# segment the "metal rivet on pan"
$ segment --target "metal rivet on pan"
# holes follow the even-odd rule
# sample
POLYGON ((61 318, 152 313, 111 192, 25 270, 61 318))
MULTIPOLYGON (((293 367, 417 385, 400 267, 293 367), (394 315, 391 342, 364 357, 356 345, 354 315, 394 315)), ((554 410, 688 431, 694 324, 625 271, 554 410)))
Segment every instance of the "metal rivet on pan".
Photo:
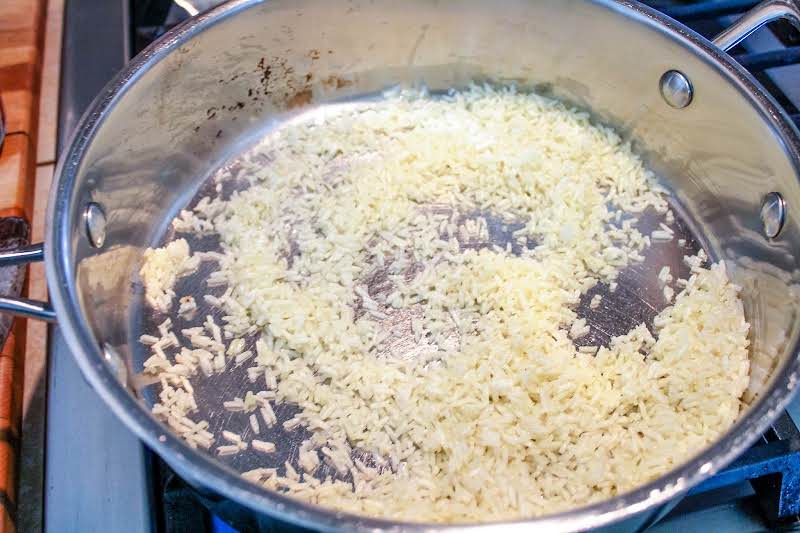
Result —
POLYGON ((671 70, 664 73, 660 79, 659 86, 661 94, 667 104, 674 108, 678 109, 687 107, 691 103, 693 96, 693 88, 691 83, 687 77, 681 72, 675 70, 671 70))
POLYGON ((761 207, 760 216, 763 226, 763 230, 766 237, 770 239, 775 238, 780 232, 784 224, 786 216, 786 206, 783 198, 778 192, 771 192, 764 196, 761 207))
POLYGON ((93 201, 87 204, 84 215, 87 235, 90 243, 93 247, 98 248, 102 247, 105 241, 106 235, 106 216, 101 206, 93 201))

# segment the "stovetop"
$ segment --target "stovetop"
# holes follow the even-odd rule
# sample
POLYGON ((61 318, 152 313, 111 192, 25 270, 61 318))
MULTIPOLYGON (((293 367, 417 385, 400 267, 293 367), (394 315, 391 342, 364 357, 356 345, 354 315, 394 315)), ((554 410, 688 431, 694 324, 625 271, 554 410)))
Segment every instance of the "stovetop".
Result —
MULTIPOLYGON (((52 531, 109 532, 132 532, 235 531, 193 498, 192 492, 116 418, 83 379, 57 327, 51 331, 46 450, 45 528, 52 531)), ((800 423, 800 398, 789 405, 788 412, 761 441, 734 464, 637 528, 652 531, 760 531, 772 529, 776 523, 770 519, 780 504, 796 515, 800 508, 800 436, 793 421, 800 423), (758 482, 745 481, 758 476, 758 482)), ((207 6, 211 0, 70 0, 65 7, 58 147, 63 150, 83 111, 109 79, 135 54, 169 28, 187 17, 186 7, 201 1, 207 6)), ((761 31, 730 52, 755 75, 795 120, 800 119, 800 37, 787 24, 772 23, 769 31, 761 31)), ((740 14, 756 4, 756 0, 726 0, 700 1, 652 0, 646 3, 684 22, 703 35, 713 36, 740 14)), ((785 516, 780 522, 783 528, 799 528, 796 516, 785 516)), ((288 530, 276 524, 274 530, 288 530)))

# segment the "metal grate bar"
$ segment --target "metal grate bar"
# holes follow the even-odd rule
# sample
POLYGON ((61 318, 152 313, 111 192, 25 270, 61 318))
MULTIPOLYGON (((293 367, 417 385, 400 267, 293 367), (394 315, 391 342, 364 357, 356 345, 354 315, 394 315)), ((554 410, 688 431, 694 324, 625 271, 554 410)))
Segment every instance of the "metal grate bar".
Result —
POLYGON ((750 70, 761 70, 800 63, 800 46, 795 46, 767 52, 749 53, 738 55, 734 58, 744 67, 750 70))
POLYGON ((690 4, 676 5, 659 5, 652 2, 647 2, 653 7, 665 14, 673 18, 683 21, 717 17, 741 13, 755 6, 759 2, 756 0, 720 0, 716 1, 704 1, 690 4))
POLYGON ((781 440, 755 446, 749 450, 727 468, 689 491, 690 495, 712 490, 746 480, 750 480, 759 495, 763 509, 768 518, 774 522, 800 515, 800 441, 792 438, 791 440, 781 440))

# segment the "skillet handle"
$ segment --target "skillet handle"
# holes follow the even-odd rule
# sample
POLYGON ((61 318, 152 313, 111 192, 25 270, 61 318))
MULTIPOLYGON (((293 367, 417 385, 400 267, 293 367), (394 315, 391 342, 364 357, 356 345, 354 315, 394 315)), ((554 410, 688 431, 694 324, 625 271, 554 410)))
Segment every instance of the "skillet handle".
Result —
MULTIPOLYGON (((0 297, 0 312, 5 312, 14 315, 43 320, 54 323, 56 319, 55 313, 49 303, 22 298, 0 297)), ((44 243, 39 243, 0 253, 0 267, 10 266, 40 261, 44 260, 44 243)))
POLYGON ((796 0, 765 0, 754 7, 739 18, 736 22, 716 36, 712 42, 722 50, 727 51, 769 22, 779 19, 785 19, 792 23, 796 28, 800 29, 800 2, 796 0))

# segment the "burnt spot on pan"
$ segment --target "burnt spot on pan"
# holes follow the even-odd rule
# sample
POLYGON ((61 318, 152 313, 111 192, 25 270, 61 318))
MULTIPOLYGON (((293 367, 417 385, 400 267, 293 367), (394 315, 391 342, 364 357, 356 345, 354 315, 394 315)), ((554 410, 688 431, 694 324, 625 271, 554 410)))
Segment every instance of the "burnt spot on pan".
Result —
POLYGON ((287 108, 292 109, 302 107, 310 103, 312 99, 312 91, 309 89, 303 89, 290 97, 287 102, 287 108))
POLYGON ((339 89, 353 85, 353 81, 349 80, 336 76, 329 76, 322 81, 322 84, 327 87, 339 89))
MULTIPOLYGON (((277 55, 260 57, 253 70, 245 70, 217 80, 218 84, 224 85, 250 83, 242 88, 240 96, 233 102, 208 108, 206 112, 206 120, 214 120, 229 117, 230 121, 235 121, 248 105, 252 106, 249 112, 257 114, 264 112, 266 103, 270 103, 278 109, 294 110, 309 105, 314 99, 314 86, 332 90, 339 90, 353 85, 353 81, 335 75, 331 75, 321 79, 315 78, 313 64, 323 56, 323 52, 317 49, 311 49, 305 55, 312 64, 304 67, 293 64, 287 58, 277 55), (299 73, 298 70, 308 70, 299 73)), ((195 126, 194 131, 198 133, 201 126, 195 126)), ((333 50, 328 50, 327 54, 332 54, 333 50)))

